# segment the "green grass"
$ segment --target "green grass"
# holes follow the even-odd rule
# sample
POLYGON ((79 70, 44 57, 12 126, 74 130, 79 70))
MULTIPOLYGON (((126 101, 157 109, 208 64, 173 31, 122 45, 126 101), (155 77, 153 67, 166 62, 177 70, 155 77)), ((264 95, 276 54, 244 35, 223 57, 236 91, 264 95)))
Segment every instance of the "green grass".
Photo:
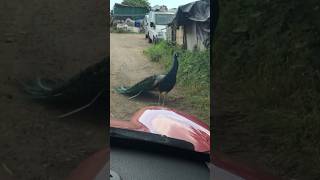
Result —
POLYGON ((210 60, 209 51, 190 51, 182 49, 181 47, 170 44, 164 41, 162 41, 155 45, 144 51, 146 52, 144 53, 149 57, 151 61, 157 62, 163 65, 165 69, 169 69, 171 67, 173 54, 175 52, 179 52, 179 68, 177 76, 177 82, 176 86, 181 94, 184 98, 187 106, 192 106, 197 113, 200 119, 202 119, 209 124, 210 104, 210 60))

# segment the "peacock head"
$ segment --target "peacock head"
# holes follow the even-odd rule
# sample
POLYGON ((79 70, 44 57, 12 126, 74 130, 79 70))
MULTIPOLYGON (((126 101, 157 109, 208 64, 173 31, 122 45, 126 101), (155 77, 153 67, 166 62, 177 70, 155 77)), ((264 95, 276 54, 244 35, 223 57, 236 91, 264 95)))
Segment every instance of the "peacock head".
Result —
POLYGON ((179 54, 178 52, 175 52, 173 58, 173 64, 172 68, 177 70, 174 71, 177 71, 179 64, 178 60, 179 54))
POLYGON ((177 52, 175 52, 173 57, 174 59, 178 59, 179 55, 179 53, 177 52))

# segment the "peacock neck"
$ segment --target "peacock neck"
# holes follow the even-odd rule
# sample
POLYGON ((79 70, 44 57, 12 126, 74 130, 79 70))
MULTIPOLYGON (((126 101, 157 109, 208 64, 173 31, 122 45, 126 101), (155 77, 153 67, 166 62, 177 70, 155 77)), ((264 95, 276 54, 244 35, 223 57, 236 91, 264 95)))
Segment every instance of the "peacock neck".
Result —
POLYGON ((178 67, 178 62, 177 57, 174 57, 174 61, 172 66, 170 70, 167 75, 168 76, 174 76, 175 77, 177 73, 178 67))

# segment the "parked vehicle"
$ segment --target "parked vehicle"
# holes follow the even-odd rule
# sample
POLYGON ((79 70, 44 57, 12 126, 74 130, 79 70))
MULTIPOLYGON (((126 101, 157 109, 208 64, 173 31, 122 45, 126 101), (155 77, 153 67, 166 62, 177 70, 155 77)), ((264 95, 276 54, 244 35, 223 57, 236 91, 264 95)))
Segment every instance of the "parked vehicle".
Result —
POLYGON ((147 29, 148 31, 147 27, 149 22, 149 15, 145 15, 144 20, 143 18, 142 26, 145 33, 145 38, 149 38, 148 37, 147 29))
POLYGON ((172 21, 175 16, 175 13, 171 11, 150 11, 148 15, 145 16, 145 20, 146 24, 145 26, 146 32, 145 30, 146 36, 146 38, 148 38, 150 43, 155 42, 156 42, 161 39, 166 40, 166 33, 167 23, 168 25, 172 21))

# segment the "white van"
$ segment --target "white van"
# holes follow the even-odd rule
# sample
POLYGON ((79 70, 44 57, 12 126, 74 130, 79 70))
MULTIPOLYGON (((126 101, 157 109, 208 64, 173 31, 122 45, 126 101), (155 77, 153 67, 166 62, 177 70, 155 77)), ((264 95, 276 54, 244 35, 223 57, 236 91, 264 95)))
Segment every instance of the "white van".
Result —
POLYGON ((167 40, 166 39, 166 33, 167 23, 168 25, 172 21, 175 16, 175 13, 166 11, 165 12, 159 11, 150 11, 148 15, 145 16, 146 21, 145 19, 146 24, 145 26, 146 32, 145 30, 146 38, 147 38, 149 39, 149 43, 156 42, 161 39, 167 40))

